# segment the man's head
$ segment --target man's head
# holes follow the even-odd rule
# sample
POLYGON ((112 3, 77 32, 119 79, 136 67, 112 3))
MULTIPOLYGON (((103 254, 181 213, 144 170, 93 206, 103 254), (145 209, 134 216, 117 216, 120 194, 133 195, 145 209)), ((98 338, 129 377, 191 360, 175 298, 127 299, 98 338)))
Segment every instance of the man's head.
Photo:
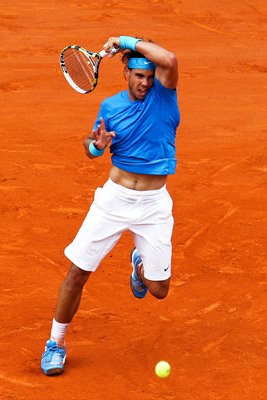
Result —
POLYGON ((129 93, 131 100, 143 100, 149 90, 153 85, 156 65, 146 58, 141 54, 137 52, 131 52, 123 54, 122 60, 125 65, 124 72, 125 78, 128 82, 128 87, 129 93))

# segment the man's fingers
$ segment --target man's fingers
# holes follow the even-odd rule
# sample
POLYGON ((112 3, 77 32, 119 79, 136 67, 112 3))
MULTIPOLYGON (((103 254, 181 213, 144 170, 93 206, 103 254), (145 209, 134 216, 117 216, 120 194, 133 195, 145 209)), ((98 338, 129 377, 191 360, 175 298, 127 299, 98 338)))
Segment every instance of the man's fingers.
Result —
POLYGON ((100 132, 99 128, 101 127, 98 127, 97 130, 93 130, 94 138, 97 140, 100 136, 100 132))

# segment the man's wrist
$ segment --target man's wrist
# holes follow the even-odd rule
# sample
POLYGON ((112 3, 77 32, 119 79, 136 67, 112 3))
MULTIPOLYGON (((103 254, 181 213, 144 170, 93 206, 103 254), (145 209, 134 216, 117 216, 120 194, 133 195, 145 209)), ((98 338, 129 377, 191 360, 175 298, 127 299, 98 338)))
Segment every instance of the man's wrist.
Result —
POLYGON ((88 149, 91 154, 96 157, 100 156, 104 153, 106 146, 102 149, 98 148, 96 144, 95 145, 95 140, 92 140, 89 144, 88 149))
POLYGON ((129 36, 120 36, 120 48, 124 50, 128 49, 134 51, 136 51, 136 44, 137 42, 143 40, 141 39, 136 38, 129 36))
POLYGON ((93 140, 92 142, 95 148, 100 151, 105 150, 106 146, 103 148, 98 148, 100 147, 96 144, 96 140, 93 140))

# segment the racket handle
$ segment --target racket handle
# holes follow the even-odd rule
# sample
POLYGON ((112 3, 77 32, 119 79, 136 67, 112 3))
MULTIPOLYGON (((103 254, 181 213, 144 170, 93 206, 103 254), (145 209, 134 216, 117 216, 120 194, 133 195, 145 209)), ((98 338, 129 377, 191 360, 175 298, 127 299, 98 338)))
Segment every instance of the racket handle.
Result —
POLYGON ((109 54, 116 54, 119 50, 120 49, 112 48, 110 52, 109 53, 104 50, 101 50, 99 53, 102 58, 108 55, 109 54))

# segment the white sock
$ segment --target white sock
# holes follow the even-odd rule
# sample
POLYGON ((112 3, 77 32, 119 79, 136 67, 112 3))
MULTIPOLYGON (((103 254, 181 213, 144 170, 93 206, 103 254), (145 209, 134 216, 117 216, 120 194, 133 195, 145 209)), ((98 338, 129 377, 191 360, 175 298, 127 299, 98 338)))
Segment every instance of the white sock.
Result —
POLYGON ((65 335, 66 335, 69 324, 70 323, 60 323, 58 322, 53 318, 51 333, 51 340, 55 341, 56 342, 60 345, 64 345, 65 343, 65 335))

